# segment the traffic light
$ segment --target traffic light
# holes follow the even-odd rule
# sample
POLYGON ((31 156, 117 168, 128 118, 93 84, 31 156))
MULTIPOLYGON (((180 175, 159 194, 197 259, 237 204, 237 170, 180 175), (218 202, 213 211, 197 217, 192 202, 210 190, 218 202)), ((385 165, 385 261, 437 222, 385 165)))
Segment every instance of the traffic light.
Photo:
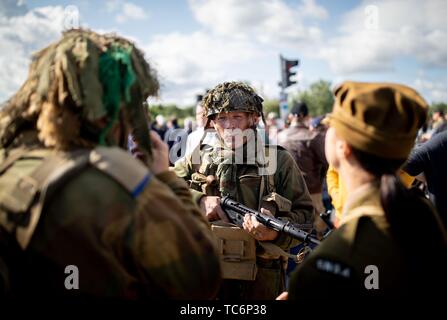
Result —
POLYGON ((298 66, 299 62, 299 60, 289 60, 285 59, 282 55, 280 55, 281 73, 281 81, 280 86, 284 89, 296 83, 296 81, 290 79, 292 76, 296 74, 296 71, 291 71, 290 69, 296 66, 298 66))

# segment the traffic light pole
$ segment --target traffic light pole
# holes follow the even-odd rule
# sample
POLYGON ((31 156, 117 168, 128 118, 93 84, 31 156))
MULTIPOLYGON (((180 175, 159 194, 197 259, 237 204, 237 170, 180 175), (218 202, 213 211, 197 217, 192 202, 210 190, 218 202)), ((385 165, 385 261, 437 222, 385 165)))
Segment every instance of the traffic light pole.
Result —
POLYGON ((288 106, 287 97, 288 99, 287 93, 283 90, 285 89, 281 88, 280 95, 279 103, 280 113, 280 118, 284 120, 286 120, 288 113, 288 106))

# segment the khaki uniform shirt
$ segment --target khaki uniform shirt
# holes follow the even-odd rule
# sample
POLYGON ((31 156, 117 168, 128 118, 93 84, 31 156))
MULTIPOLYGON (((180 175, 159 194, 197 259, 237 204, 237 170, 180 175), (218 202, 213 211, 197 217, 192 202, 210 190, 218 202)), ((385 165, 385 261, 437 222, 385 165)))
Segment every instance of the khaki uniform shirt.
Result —
MULTIPOLYGON (((292 275, 289 290, 289 299, 293 300, 308 297, 313 293, 330 298, 337 299, 337 297, 371 295, 392 297, 406 295, 413 295, 423 286, 433 286, 439 281, 445 281, 445 275, 437 273, 432 268, 439 264, 433 260, 432 252, 411 252, 412 243, 405 244, 406 248, 399 244, 390 232, 390 226, 385 216, 380 200, 380 191, 378 181, 362 186, 349 196, 345 205, 339 228, 332 232, 304 261, 292 275), (427 270, 432 270, 432 274, 427 270)), ((409 230, 415 233, 415 241, 424 241, 417 236, 419 231, 421 236, 425 230, 409 230)), ((447 252, 439 252, 435 255, 439 258, 447 252)))

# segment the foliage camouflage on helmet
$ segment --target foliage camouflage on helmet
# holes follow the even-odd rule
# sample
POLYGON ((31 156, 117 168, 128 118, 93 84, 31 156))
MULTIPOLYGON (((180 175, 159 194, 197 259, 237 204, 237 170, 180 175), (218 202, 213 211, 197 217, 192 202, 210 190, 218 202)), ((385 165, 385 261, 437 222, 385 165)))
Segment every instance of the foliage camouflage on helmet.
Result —
POLYGON ((242 82, 225 82, 218 85, 213 89, 209 91, 203 99, 203 105, 205 109, 205 113, 207 117, 223 112, 239 111, 244 112, 254 112, 261 116, 262 112, 262 105, 263 99, 248 85, 242 82))
POLYGON ((34 54, 27 79, 20 89, 6 104, 0 112, 0 146, 6 148, 20 132, 23 126, 34 126, 38 131, 39 138, 46 146, 62 149, 75 145, 80 146, 89 146, 104 142, 104 137, 118 119, 119 111, 123 110, 124 121, 129 125, 137 141, 141 136, 140 147, 149 153, 148 130, 142 103, 147 97, 158 93, 159 85, 155 72, 145 60, 143 54, 132 42, 112 34, 101 35, 89 30, 76 29, 65 32, 60 40, 34 54), (89 129, 95 133, 98 141, 90 141, 82 136, 82 132, 89 129), (105 120, 105 125, 98 126, 98 120, 105 120))

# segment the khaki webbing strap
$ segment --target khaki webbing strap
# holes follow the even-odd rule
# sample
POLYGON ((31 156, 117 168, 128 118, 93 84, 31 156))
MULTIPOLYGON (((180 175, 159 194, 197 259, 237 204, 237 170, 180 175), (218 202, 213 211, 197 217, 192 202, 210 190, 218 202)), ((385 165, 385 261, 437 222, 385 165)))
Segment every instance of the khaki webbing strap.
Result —
POLYGON ((20 149, 15 150, 10 154, 6 158, 0 166, 0 175, 4 173, 9 167, 26 154, 29 150, 24 148, 20 148, 20 149))
POLYGON ((108 147, 98 147, 91 151, 89 158, 90 164, 99 170, 111 177, 125 188, 132 196, 136 196, 139 191, 142 191, 144 181, 148 182, 151 176, 147 167, 146 167, 138 160, 134 158, 128 153, 117 147, 112 148, 108 147))
POLYGON ((260 213, 261 208, 263 195, 265 186, 265 176, 263 175, 261 175, 261 179, 259 195, 258 200, 258 210, 260 213))
POLYGON ((59 186, 64 182, 68 181, 70 177, 77 173, 88 164, 88 156, 89 152, 86 150, 80 150, 71 154, 72 158, 63 158, 59 156, 52 156, 45 160, 29 177, 28 181, 35 189, 36 194, 40 190, 39 198, 35 205, 29 209, 30 215, 28 224, 25 226, 18 225, 16 229, 16 238, 22 249, 26 249, 36 228, 46 201, 57 189, 56 184, 59 186))
POLYGON ((274 175, 272 174, 270 175, 268 175, 268 179, 269 193, 274 192, 276 192, 276 189, 274 179, 274 175))
POLYGON ((34 170, 31 175, 22 176, 15 184, 11 186, 11 190, 7 193, 3 193, 0 202, 1 207, 7 211, 13 214, 10 218, 16 223, 23 223, 23 213, 29 210, 39 190, 40 185, 39 182, 39 176, 36 176, 39 167, 41 167, 45 164, 44 160, 51 153, 47 150, 42 150, 36 149, 32 150, 28 149, 20 149, 15 151, 2 163, 2 168, 5 171, 15 163, 21 159, 37 159, 43 161, 34 170))
POLYGON ((265 242, 257 241, 263 248, 266 252, 272 255, 277 256, 281 256, 285 258, 289 259, 289 258, 296 262, 297 260, 297 256, 289 253, 285 251, 281 248, 278 246, 274 244, 269 242, 265 242))
POLYGON ((10 155, 2 165, 6 170, 15 162, 23 158, 40 158, 44 161, 29 175, 22 177, 17 183, 12 192, 10 197, 5 198, 2 205, 8 212, 14 226, 11 231, 15 230, 17 241, 23 250, 27 247, 39 220, 44 206, 55 192, 61 188, 64 183, 68 181, 86 167, 90 165, 108 175, 120 184, 134 197, 138 195, 150 180, 151 176, 148 169, 140 162, 124 151, 118 148, 107 148, 99 147, 93 150, 81 149, 65 154, 59 154, 53 153, 47 149, 39 150, 19 150, 10 155))

